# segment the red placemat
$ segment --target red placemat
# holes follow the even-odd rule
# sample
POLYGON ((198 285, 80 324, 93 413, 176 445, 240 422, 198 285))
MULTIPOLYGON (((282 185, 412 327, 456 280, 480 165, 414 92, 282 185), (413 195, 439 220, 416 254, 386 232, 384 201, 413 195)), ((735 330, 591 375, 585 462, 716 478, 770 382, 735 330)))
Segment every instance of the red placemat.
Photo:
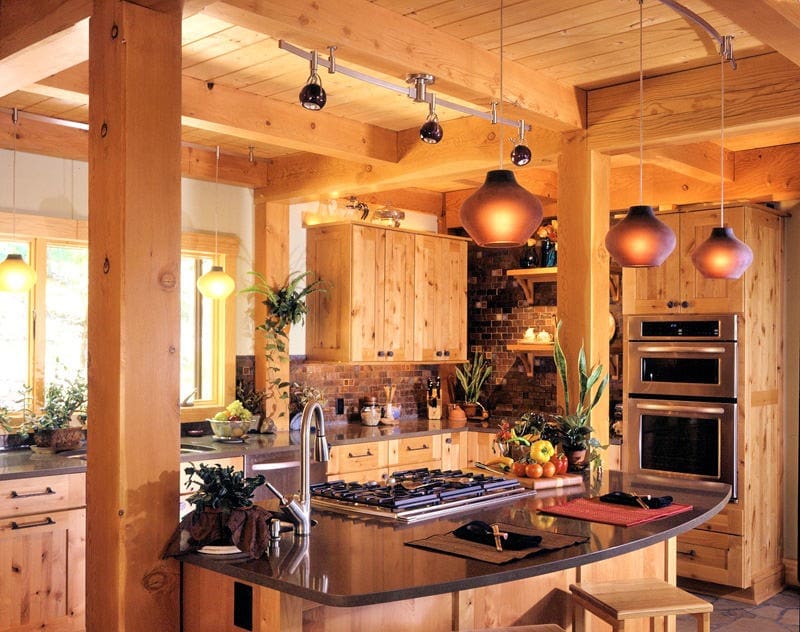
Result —
POLYGON ((674 503, 666 507, 655 509, 647 509, 602 502, 596 498, 588 499, 580 498, 561 505, 557 505, 538 510, 543 513, 621 526, 632 526, 642 524, 691 510, 693 506, 674 503))

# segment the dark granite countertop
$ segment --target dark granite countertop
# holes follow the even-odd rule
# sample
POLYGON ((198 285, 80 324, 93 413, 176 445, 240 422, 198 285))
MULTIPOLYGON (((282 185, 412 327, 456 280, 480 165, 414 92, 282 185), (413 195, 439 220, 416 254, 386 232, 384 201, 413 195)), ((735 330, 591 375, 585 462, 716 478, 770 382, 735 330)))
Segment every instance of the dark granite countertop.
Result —
POLYGON ((725 484, 629 475, 619 472, 607 472, 600 483, 590 491, 579 486, 569 491, 542 491, 533 497, 492 508, 477 509, 447 517, 409 525, 315 510, 312 515, 319 522, 309 537, 295 541, 291 532, 282 536, 279 553, 252 560, 243 555, 213 556, 196 553, 182 556, 182 562, 203 567, 237 579, 288 593, 327 605, 344 607, 383 603, 486 586, 549 573, 613 557, 654 544, 694 528, 721 510, 728 503, 730 488, 725 484), (500 565, 405 546, 405 542, 448 532, 473 519, 506 523, 589 537, 586 543, 500 565), (570 497, 599 495, 611 489, 634 490, 641 494, 672 495, 676 502, 693 505, 691 511, 642 525, 627 528, 540 514, 536 510, 570 497))

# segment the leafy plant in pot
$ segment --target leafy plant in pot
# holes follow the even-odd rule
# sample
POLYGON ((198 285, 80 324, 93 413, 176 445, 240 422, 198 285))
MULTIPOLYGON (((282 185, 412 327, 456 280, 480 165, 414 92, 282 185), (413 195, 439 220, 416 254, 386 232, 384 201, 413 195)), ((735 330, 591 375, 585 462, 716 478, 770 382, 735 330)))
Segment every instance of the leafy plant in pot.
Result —
POLYGON ((606 448, 592 435, 593 429, 590 424, 591 412, 599 402, 609 382, 608 372, 601 378, 603 370, 602 364, 596 364, 587 372, 586 355, 582 344, 578 356, 579 393, 574 411, 570 413, 570 402, 567 361, 559 340, 561 321, 557 325, 554 343, 554 357, 556 368, 564 390, 565 406, 565 414, 553 416, 558 436, 558 440, 567 456, 572 469, 580 469, 586 462, 597 463, 601 457, 597 450, 606 448))
POLYGON ((252 384, 239 381, 236 386, 236 398, 246 410, 250 412, 251 416, 251 428, 255 428, 259 432, 266 433, 275 431, 275 425, 273 421, 265 415, 265 401, 271 396, 267 391, 256 389, 252 384), (263 424, 261 421, 262 416, 265 417, 263 424))
POLYGON ((480 416, 483 417, 486 411, 479 399, 482 388, 492 373, 491 361, 483 353, 479 352, 474 354, 471 362, 467 362, 455 368, 456 377, 459 384, 464 393, 464 402, 463 407, 467 417, 476 417, 480 407, 480 416))
MULTIPOLYGON (((266 308, 266 316, 264 322, 257 325, 256 329, 265 336, 265 357, 269 374, 266 383, 269 391, 265 399, 274 397, 278 400, 286 400, 289 396, 288 390, 290 383, 280 378, 281 366, 288 363, 288 338, 291 325, 302 322, 307 312, 306 298, 316 292, 325 291, 324 282, 319 279, 304 285, 306 279, 313 274, 309 271, 303 273, 297 272, 291 273, 282 287, 272 288, 262 273, 250 272, 256 281, 254 285, 243 289, 242 293, 252 293, 263 297, 262 303, 266 308)), ((285 415, 280 411, 278 417, 285 415)))
POLYGON ((186 487, 196 486, 196 490, 186 499, 195 509, 184 517, 165 549, 164 555, 173 555, 206 547, 235 547, 255 558, 260 557, 269 545, 268 522, 272 516, 272 512, 253 504, 253 496, 257 488, 265 483, 265 476, 246 477, 242 471, 238 471, 232 466, 213 465, 200 463, 198 467, 192 464, 183 470, 189 476, 186 487))

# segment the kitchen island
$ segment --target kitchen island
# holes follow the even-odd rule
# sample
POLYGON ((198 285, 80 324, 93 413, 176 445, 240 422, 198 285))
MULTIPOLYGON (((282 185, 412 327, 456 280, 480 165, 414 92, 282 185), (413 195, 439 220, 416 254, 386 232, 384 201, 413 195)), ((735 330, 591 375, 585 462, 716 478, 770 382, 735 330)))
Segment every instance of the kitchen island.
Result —
POLYGON ((575 581, 655 577, 675 583, 675 537, 705 522, 728 503, 730 486, 716 483, 688 483, 670 479, 607 472, 600 482, 587 480, 584 486, 539 492, 536 496, 492 508, 479 508, 443 518, 408 525, 377 519, 366 519, 336 512, 315 511, 312 516, 319 522, 305 542, 285 532, 278 547, 256 561, 243 555, 215 556, 196 553, 183 556, 183 620, 185 631, 252 630, 456 630, 530 623, 556 623, 566 627, 571 617, 567 587, 575 581), (583 543, 500 565, 412 547, 405 543, 450 531, 474 519, 545 530, 589 538, 583 543), (661 496, 670 494, 677 503, 692 505, 691 511, 637 526, 624 527, 551 516, 538 511, 579 496, 594 496, 614 489, 661 496))

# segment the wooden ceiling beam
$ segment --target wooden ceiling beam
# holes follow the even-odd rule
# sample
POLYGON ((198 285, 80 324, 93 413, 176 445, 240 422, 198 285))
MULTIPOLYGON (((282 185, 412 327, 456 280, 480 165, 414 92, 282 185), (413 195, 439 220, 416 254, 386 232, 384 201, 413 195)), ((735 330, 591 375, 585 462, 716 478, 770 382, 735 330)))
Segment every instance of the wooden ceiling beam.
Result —
MULTIPOLYGON (((644 153, 644 161, 648 164, 652 164, 701 181, 719 184, 721 163, 720 156, 720 145, 710 142, 685 145, 674 145, 662 147, 657 150, 649 150, 644 153)), ((722 165, 724 177, 728 183, 734 180, 734 153, 726 150, 723 153, 722 165)))
MULTIPOLYGON (((755 202, 795 200, 800 199, 800 176, 796 167, 800 160, 800 143, 773 147, 735 152, 734 158, 736 177, 734 181, 725 185, 725 197, 727 201, 746 200, 755 202)), ((718 202, 720 195, 719 180, 715 183, 694 179, 656 166, 646 165, 644 183, 644 203, 656 206, 664 204, 677 205, 718 202)), ((611 169, 611 208, 620 209, 640 203, 638 195, 638 165, 611 169)))
MULTIPOLYGON (((366 0, 220 0, 203 10, 210 16, 305 47, 325 51, 328 46, 337 45, 337 56, 343 64, 352 63, 404 79, 408 73, 427 72, 436 76, 435 92, 466 100, 488 111, 492 102, 498 99, 500 59, 498 55, 366 0)), ((526 120, 559 131, 584 128, 585 114, 585 92, 554 80, 506 58, 503 62, 504 80, 504 100, 527 111, 526 120)))
MULTIPOLYGON (((644 94, 645 103, 644 136, 645 148, 659 148, 672 143, 690 143, 717 139, 719 134, 720 120, 719 91, 708 87, 720 85, 719 65, 645 79, 644 94)), ((800 69, 777 53, 739 60, 737 71, 726 70, 726 128, 730 134, 797 128, 800 124, 800 110, 795 106, 800 100, 800 69)), ((592 149, 610 154, 635 152, 639 147, 638 111, 638 91, 633 82, 589 92, 588 100, 589 124, 589 144, 592 149)))
MULTIPOLYGON (((705 3, 721 13, 798 66, 800 66, 800 47, 797 43, 800 39, 800 3, 783 0, 749 0, 745 2, 732 2, 728 0, 705 0, 705 3)), ((734 40, 734 52, 736 43, 734 40)))
MULTIPOLYGON (((17 151, 83 161, 88 160, 88 132, 80 129, 72 128, 28 118, 21 114, 16 129, 17 136, 16 147, 17 151)), ((267 161, 257 160, 252 164, 247 157, 224 154, 220 161, 219 170, 219 181, 226 184, 253 187, 263 187, 267 182, 267 161)), ((181 161, 182 176, 209 181, 215 181, 215 151, 185 146, 182 148, 181 161)), ((15 130, 10 116, 4 117, 0 116, 0 148, 11 150, 14 146, 13 134, 15 130)))
MULTIPOLYGON (((420 142, 417 127, 398 133, 398 146, 401 159, 397 164, 359 164, 326 156, 315 156, 313 160, 303 153, 273 159, 269 161, 267 190, 258 193, 268 200, 294 202, 367 193, 388 189, 430 186, 436 190, 436 183, 446 179, 476 178, 482 181, 486 170, 498 168, 498 141, 495 127, 469 117, 446 121, 444 138, 437 146, 420 142)), ((561 134, 536 127, 527 139, 534 153, 533 165, 552 167, 561 148, 561 134)))

